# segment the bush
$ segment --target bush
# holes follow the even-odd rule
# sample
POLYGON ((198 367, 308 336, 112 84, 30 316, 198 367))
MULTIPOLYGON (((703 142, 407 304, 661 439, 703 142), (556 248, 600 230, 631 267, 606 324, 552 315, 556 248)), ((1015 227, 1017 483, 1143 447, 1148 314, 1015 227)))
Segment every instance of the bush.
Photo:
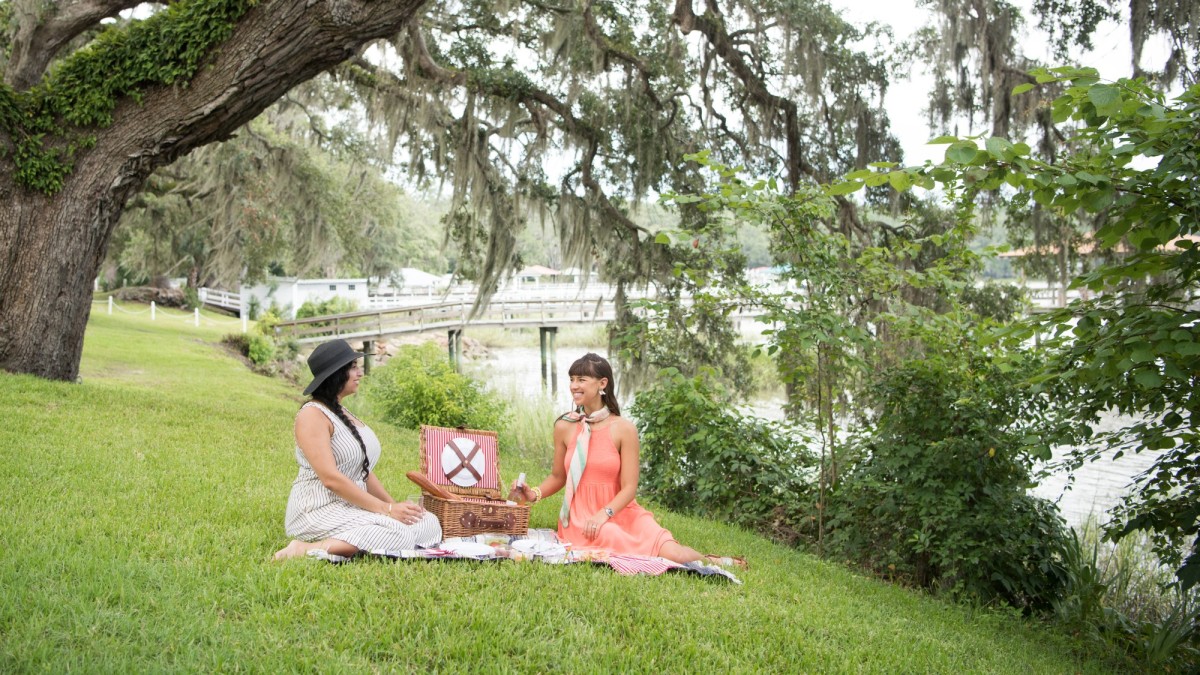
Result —
POLYGON ((655 385, 639 394, 630 410, 639 427, 643 468, 640 485, 645 493, 668 508, 738 523, 789 541, 799 538, 798 530, 806 525, 813 500, 812 476, 816 462, 797 431, 755 418, 743 416, 725 404, 715 384, 703 375, 687 379, 672 369, 666 369, 655 385))
POLYGON ((273 337, 275 333, 275 326, 283 321, 282 310, 275 306, 272 307, 262 312, 255 327, 256 332, 269 337, 273 337))
MULTIPOLYGON (((296 320, 320 316, 347 313, 357 311, 358 307, 354 300, 337 296, 317 302, 307 301, 296 310, 296 320)), ((313 326, 325 325, 319 322, 313 326)))
POLYGON ((257 296, 251 295, 248 300, 247 307, 247 316, 250 321, 257 321, 262 310, 262 304, 260 300, 257 296))
POLYGON ((1055 507, 1027 494, 1034 459, 1019 450, 1023 435, 1037 432, 1039 398, 1027 396, 1019 385, 1022 369, 1007 363, 1003 369, 982 354, 967 352, 912 361, 883 373, 874 392, 880 415, 871 437, 858 441, 852 460, 830 496, 826 541, 832 554, 859 561, 881 574, 905 578, 920 586, 947 590, 987 602, 999 599, 1019 608, 1048 609, 1062 594, 1065 582, 1062 561, 1068 535, 1055 507))
POLYGON ((184 305, 187 309, 192 310, 202 308, 202 306, 197 289, 189 285, 182 288, 184 305))
POLYGON ((276 351, 276 347, 274 341, 263 335, 256 334, 249 337, 247 355, 252 362, 256 365, 262 367, 266 366, 275 359, 276 351))
POLYGON ((449 363, 445 353, 431 342, 418 346, 404 346, 384 366, 374 369, 370 377, 365 380, 363 395, 379 416, 391 423, 404 428, 416 429, 423 424, 451 427, 462 426, 477 429, 501 431, 507 410, 504 402, 496 396, 485 391, 479 383, 455 371, 449 363))
POLYGON ((1197 623, 1200 618, 1200 595, 1195 588, 1183 592, 1175 582, 1172 569, 1162 564, 1153 549, 1153 543, 1146 533, 1124 538, 1115 543, 1101 541, 1100 528, 1093 517, 1080 531, 1073 531, 1065 549, 1066 589, 1054 606, 1055 618, 1073 632, 1086 634, 1093 639, 1119 643, 1133 660, 1156 667, 1163 672, 1200 672, 1200 656, 1197 623))

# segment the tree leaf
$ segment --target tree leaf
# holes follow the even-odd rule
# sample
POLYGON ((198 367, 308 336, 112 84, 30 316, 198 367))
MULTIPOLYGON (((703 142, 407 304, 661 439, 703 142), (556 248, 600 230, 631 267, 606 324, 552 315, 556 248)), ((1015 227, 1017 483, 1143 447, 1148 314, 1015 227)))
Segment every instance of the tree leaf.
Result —
POLYGON ((1177 342, 1176 347, 1179 354, 1185 356, 1191 356, 1200 355, 1200 343, 1194 342, 1177 342))
POLYGON ((1025 83, 1015 86, 1012 90, 1011 95, 1016 96, 1024 93, 1034 89, 1035 85, 1031 83, 1025 83))
POLYGON ((1094 105, 1098 114, 1105 116, 1110 116, 1120 112, 1121 98, 1120 90, 1116 87, 1111 85, 1094 85, 1088 91, 1088 98, 1094 105))
POLYGON ((1129 356, 1130 360, 1135 363, 1147 363, 1155 360, 1155 354, 1151 346, 1147 343, 1141 341, 1133 350, 1129 356))
POLYGON ((1137 383, 1146 388, 1156 388, 1162 385, 1162 378, 1160 374, 1153 370, 1139 370, 1134 375, 1134 379, 1137 383))
POLYGON ((907 190, 913 184, 910 175, 904 171, 893 171, 888 174, 888 178, 893 188, 899 191, 907 190))
POLYGON ((837 196, 846 195, 857 191, 864 186, 861 181, 842 181, 844 182, 835 183, 826 187, 826 193, 831 196, 837 196))
POLYGON ((997 159, 1006 159, 1006 153, 1011 151, 1013 146, 1007 139, 1000 137, 991 137, 986 140, 985 144, 988 152, 997 159))
POLYGON ((968 164, 974 160, 978 153, 978 149, 975 143, 970 141, 961 141, 955 143, 948 148, 946 152, 946 160, 951 162, 963 164, 968 164))

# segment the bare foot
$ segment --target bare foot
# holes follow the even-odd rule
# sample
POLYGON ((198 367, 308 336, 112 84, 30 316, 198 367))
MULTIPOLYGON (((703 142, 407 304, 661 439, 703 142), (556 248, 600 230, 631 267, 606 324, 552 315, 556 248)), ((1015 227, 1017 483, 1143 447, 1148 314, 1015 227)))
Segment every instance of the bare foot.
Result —
POLYGON ((713 564, 724 567, 736 567, 742 569, 748 569, 748 564, 743 558, 734 556, 720 556, 711 554, 704 557, 713 564))
POLYGON ((285 547, 274 554, 274 560, 282 560, 290 558, 304 556, 311 546, 305 542, 298 540, 293 540, 285 547))

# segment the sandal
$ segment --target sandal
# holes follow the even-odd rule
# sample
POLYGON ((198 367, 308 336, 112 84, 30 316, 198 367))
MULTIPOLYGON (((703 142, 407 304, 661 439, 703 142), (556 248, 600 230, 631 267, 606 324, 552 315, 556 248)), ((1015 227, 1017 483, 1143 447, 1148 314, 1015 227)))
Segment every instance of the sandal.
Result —
POLYGON ((744 558, 733 556, 720 556, 711 554, 704 557, 713 564, 724 567, 736 567, 740 569, 748 569, 748 564, 744 558))

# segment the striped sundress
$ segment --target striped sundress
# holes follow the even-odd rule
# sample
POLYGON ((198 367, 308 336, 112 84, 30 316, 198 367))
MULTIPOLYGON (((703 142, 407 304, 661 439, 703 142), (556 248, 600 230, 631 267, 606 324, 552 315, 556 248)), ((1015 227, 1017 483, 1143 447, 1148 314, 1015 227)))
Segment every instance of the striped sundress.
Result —
MULTIPOLYGON (((363 551, 375 553, 390 553, 430 546, 441 541, 441 526, 432 513, 426 512, 416 524, 406 525, 387 515, 370 512, 349 503, 324 486, 298 446, 294 450, 300 469, 290 491, 284 526, 289 537, 311 542, 331 538, 346 542, 363 551)), ((308 402, 301 409, 312 406, 321 410, 332 423, 334 430, 330 443, 337 469, 365 490, 362 468, 362 449, 354 435, 339 417, 319 403, 308 402)), ((381 454, 381 444, 371 429, 363 424, 358 430, 366 446, 369 465, 373 469, 381 454)))

